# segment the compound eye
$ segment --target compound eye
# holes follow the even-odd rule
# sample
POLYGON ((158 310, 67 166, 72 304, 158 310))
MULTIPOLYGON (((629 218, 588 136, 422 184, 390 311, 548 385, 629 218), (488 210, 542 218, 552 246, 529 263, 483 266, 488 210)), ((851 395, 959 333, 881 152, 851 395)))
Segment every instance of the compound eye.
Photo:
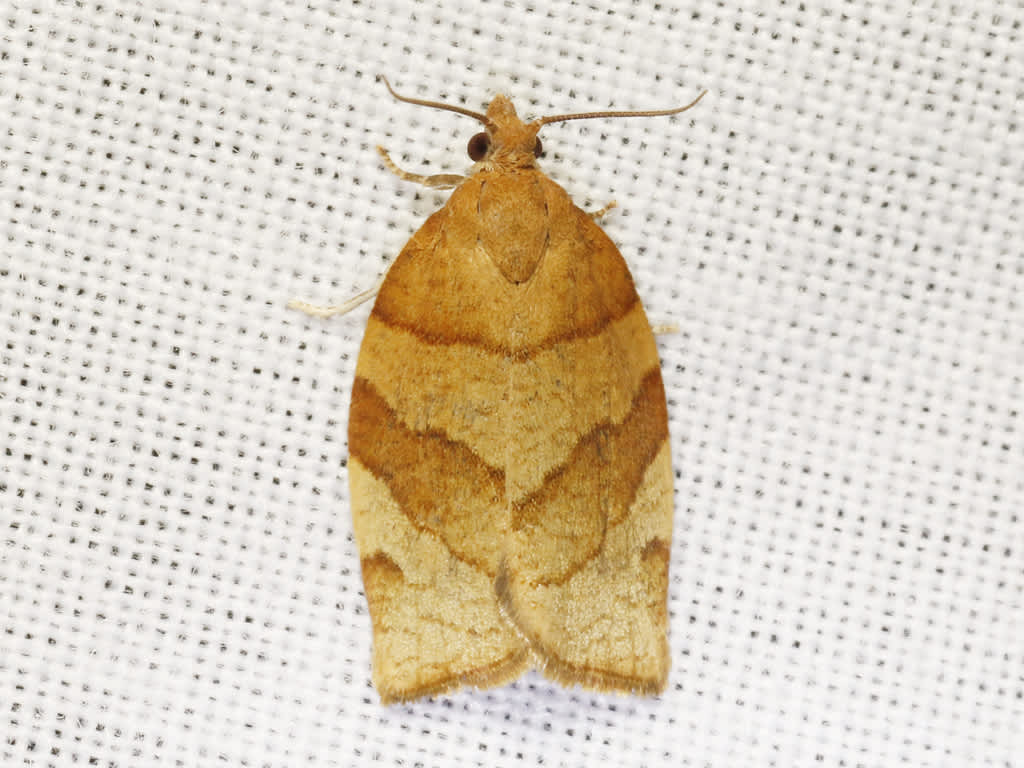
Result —
POLYGON ((542 156, 543 150, 541 140, 537 138, 533 152, 536 158, 542 156))
POLYGON ((481 132, 473 136, 469 141, 467 147, 467 151, 470 158, 475 162, 482 160, 486 155, 490 147, 490 137, 485 133, 481 132))

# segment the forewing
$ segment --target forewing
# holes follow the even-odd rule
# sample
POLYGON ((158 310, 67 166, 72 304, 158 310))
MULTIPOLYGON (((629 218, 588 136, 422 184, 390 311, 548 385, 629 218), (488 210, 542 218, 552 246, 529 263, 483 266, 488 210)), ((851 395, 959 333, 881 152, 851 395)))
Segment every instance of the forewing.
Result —
POLYGON ((459 201, 455 195, 446 207, 429 219, 396 259, 375 303, 360 351, 351 403, 349 433, 349 472, 354 526, 374 631, 374 682, 384 702, 407 700, 455 689, 465 684, 487 687, 515 678, 532 660, 526 645, 499 612, 492 587, 508 528, 508 507, 505 496, 503 416, 499 401, 508 381, 507 358, 488 349, 469 321, 486 297, 459 268, 467 258, 451 208, 459 201), (439 286, 445 286, 448 303, 438 298, 439 286))
POLYGON ((552 216, 552 238, 524 305, 533 313, 548 313, 551 317, 531 317, 532 324, 564 330, 521 354, 513 365, 510 390, 511 411, 519 416, 511 422, 506 477, 511 529, 497 584, 500 602, 539 657, 545 674, 565 684, 579 683, 591 688, 650 693, 663 689, 669 667, 667 640, 667 577, 673 512, 672 479, 665 399, 654 338, 625 264, 617 249, 590 218, 552 191, 548 206, 553 212, 570 205, 571 210, 552 216), (569 231, 555 228, 563 220, 569 231))

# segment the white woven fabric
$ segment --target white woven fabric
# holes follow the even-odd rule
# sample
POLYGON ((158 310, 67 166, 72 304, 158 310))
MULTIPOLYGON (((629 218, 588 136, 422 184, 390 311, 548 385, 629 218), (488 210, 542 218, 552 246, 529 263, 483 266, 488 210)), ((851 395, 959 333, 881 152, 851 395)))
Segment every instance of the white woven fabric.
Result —
POLYGON ((1024 764, 1024 106, 1024 10, 1014 0, 758 3, 532 2, 69 2, 17 0, 0 11, 0 321, 0 727, 0 765, 195 766, 1018 766, 1024 764), (472 120, 392 101, 375 74, 407 94, 482 108, 496 91, 510 93, 523 116, 601 109, 669 108, 710 90, 702 104, 682 117, 582 122, 546 127, 544 169, 586 208, 619 201, 603 226, 624 251, 653 322, 677 322, 682 333, 660 338, 678 482, 670 596, 673 663, 668 691, 656 700, 600 695, 555 687, 534 673, 504 688, 383 709, 369 681, 371 635, 347 504, 346 435, 349 390, 367 308, 324 322, 285 309, 292 296, 330 304, 369 287, 445 195, 400 181, 380 165, 376 143, 412 172, 464 172, 472 120))

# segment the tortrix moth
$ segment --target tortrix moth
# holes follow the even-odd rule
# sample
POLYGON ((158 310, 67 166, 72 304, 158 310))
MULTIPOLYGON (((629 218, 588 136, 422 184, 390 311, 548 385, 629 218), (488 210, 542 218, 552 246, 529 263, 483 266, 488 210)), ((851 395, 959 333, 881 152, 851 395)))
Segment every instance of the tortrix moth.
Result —
MULTIPOLYGON (((498 95, 484 113, 396 95, 399 100, 468 115, 485 126, 468 144, 473 167, 469 176, 416 176, 387 165, 404 178, 455 192, 406 244, 380 285, 359 354, 350 407, 348 467, 354 527, 374 632, 373 678, 383 703, 406 701, 470 686, 502 685, 534 666, 552 680, 593 689, 649 694, 663 690, 668 675, 667 588, 673 513, 673 489, 666 404, 655 341, 628 269, 619 251, 594 220, 538 169, 539 129, 546 124, 583 118, 677 114, 697 103, 666 111, 565 114, 522 123, 508 98, 498 95)), ((292 304, 322 317, 342 312, 373 295, 372 291, 339 308, 292 304)))

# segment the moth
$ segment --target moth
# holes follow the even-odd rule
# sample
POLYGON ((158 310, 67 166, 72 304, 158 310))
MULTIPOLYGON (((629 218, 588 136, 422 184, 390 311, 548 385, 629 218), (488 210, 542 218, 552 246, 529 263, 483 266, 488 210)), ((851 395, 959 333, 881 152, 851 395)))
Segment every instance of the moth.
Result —
POLYGON ((497 95, 483 114, 456 106, 400 96, 384 81, 396 100, 470 116, 484 126, 467 144, 474 165, 468 176, 422 176, 401 171, 379 147, 387 165, 404 179, 455 191, 407 243, 378 287, 337 308, 292 304, 319 317, 345 312, 376 294, 357 362, 350 407, 348 468, 354 529, 373 629, 373 678, 383 703, 402 702, 472 686, 483 688, 504 684, 531 667, 563 685, 650 695, 664 689, 669 668, 667 594, 673 511, 673 484, 666 403, 655 340, 625 261, 604 231, 538 165, 541 126, 574 119, 678 114, 695 104, 662 111, 569 113, 522 122, 508 98, 497 95))

